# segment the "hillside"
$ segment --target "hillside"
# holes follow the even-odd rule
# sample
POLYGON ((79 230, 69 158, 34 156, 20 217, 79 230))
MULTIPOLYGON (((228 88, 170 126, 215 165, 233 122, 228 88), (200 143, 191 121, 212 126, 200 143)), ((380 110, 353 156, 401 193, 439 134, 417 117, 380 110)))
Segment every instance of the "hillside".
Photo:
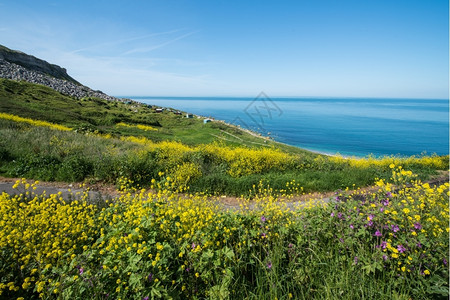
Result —
MULTIPOLYGON (((139 134, 154 141, 175 140, 192 145, 211 142, 215 140, 221 140, 228 144, 238 145, 243 143, 249 145, 255 144, 274 145, 277 143, 253 136, 232 126, 219 122, 203 124, 203 120, 198 118, 190 119, 186 118, 184 113, 180 115, 166 109, 163 113, 157 113, 154 108, 144 104, 136 102, 111 101, 93 97, 79 99, 61 94, 50 88, 40 85, 0 78, 0 111, 24 117, 51 122, 71 127, 80 131, 94 131, 111 134, 117 136, 139 134), (159 130, 152 132, 143 132, 124 127, 117 127, 116 124, 121 122, 154 126, 159 130), (224 131, 230 133, 225 135, 224 131)), ((295 147, 290 147, 296 151, 295 147)))
POLYGON ((86 98, 78 99, 63 95, 45 86, 0 78, 0 175, 12 177, 23 177, 44 180, 102 182, 116 184, 118 188, 122 186, 137 186, 148 187, 152 179, 164 182, 163 174, 177 178, 175 186, 180 188, 189 186, 192 191, 239 196, 251 193, 260 182, 271 185, 275 193, 290 193, 324 191, 331 191, 349 186, 362 187, 373 184, 375 177, 389 178, 391 163, 415 170, 423 180, 436 173, 435 169, 447 169, 448 157, 401 158, 369 159, 363 160, 324 156, 262 138, 221 122, 204 123, 202 118, 187 118, 170 109, 158 113, 154 107, 135 102, 110 101, 97 98, 86 98), (65 126, 69 131, 53 130, 58 126, 65 126))
POLYGON ((152 179, 162 183, 167 175, 175 180, 172 187, 210 194, 223 194, 235 196, 252 194, 260 184, 269 185, 273 193, 286 194, 337 190, 351 186, 364 187, 373 184, 376 177, 388 179, 391 173, 390 164, 401 165, 418 173, 420 179, 426 179, 441 170, 448 169, 448 157, 433 157, 405 158, 389 157, 381 159, 348 159, 324 156, 279 143, 219 121, 205 123, 202 117, 186 118, 185 113, 169 108, 158 109, 135 101, 114 98, 67 80, 53 77, 51 71, 58 70, 66 74, 64 69, 49 64, 31 56, 3 49, 4 53, 15 55, 17 64, 6 60, 4 55, 0 63, 0 79, 0 175, 12 177, 23 177, 43 180, 103 182, 114 184, 119 188, 128 187, 149 187, 152 179), (41 71, 35 66, 42 66, 41 71))

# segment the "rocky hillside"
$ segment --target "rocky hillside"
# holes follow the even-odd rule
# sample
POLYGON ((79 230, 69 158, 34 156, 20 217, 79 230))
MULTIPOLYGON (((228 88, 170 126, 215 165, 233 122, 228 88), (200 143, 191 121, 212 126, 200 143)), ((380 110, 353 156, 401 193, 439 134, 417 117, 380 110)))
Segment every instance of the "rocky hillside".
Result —
POLYGON ((0 45, 0 78, 5 78, 20 81, 26 81, 32 83, 44 85, 49 87, 63 94, 77 98, 90 97, 95 97, 107 100, 118 101, 123 100, 107 95, 100 91, 96 91, 84 86, 68 75, 66 69, 60 67, 19 51, 12 50, 0 45))

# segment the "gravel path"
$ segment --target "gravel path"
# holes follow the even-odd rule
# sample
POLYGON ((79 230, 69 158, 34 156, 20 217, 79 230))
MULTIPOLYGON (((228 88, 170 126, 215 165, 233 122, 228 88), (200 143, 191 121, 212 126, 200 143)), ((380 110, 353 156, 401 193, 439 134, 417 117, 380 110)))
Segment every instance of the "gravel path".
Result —
MULTIPOLYGON (((81 199, 84 193, 84 189, 78 188, 79 184, 73 184, 53 182, 40 182, 33 192, 38 195, 44 194, 48 195, 61 193, 62 199, 69 200, 81 199)), ((289 200, 285 200, 286 207, 292 210, 296 210, 312 203, 318 204, 321 203, 327 203, 333 201, 335 192, 319 193, 297 196, 289 200)), ((93 185, 89 187, 89 198, 95 202, 102 201, 108 199, 113 199, 121 194, 112 186, 93 185)), ((10 178, 0 177, 0 194, 4 192, 10 195, 16 195, 26 192, 22 185, 15 189, 13 187, 18 178, 10 178)), ((225 209, 236 210, 241 210, 241 201, 235 197, 221 196, 210 198, 225 209)), ((432 180, 426 181, 431 185, 439 185, 448 182, 448 172, 432 180)), ((374 187, 368 187, 361 190, 369 192, 377 188, 374 187)), ((255 203, 250 203, 248 208, 253 210, 257 206, 255 203)), ((33 180, 26 180, 31 184, 33 180)))
MULTIPOLYGON (((41 195, 44 193, 48 195, 61 193, 61 196, 66 200, 80 200, 84 194, 84 190, 80 188, 73 188, 71 184, 66 184, 64 185, 59 183, 54 185, 50 183, 45 183, 36 185, 36 189, 33 190, 34 194, 41 195)), ((9 180, 5 181, 0 181, 0 194, 4 192, 10 195, 16 195, 24 193, 25 191, 22 185, 15 189, 13 187, 15 180, 9 180)), ((97 200, 102 199, 110 199, 114 197, 110 195, 105 194, 100 191, 88 191, 89 198, 97 200)), ((30 183, 33 181, 27 181, 30 183)))
MULTIPOLYGON (((84 189, 75 187, 80 185, 78 184, 74 184, 47 182, 40 182, 33 191, 37 195, 42 195, 44 192, 48 197, 48 195, 61 193, 62 198, 66 200, 80 200, 84 193, 84 189)), ((306 200, 311 199, 315 203, 325 203, 330 201, 331 197, 328 196, 334 193, 329 193, 325 194, 321 194, 305 195, 286 201, 286 207, 292 210, 298 209, 310 203, 306 200)), ((116 197, 120 194, 110 186, 106 188, 104 187, 98 188, 94 187, 90 187, 89 193, 89 198, 95 202, 108 199, 112 199, 116 197)), ((0 194, 4 192, 10 195, 16 195, 24 193, 25 189, 22 185, 15 189, 13 187, 17 179, 15 179, 0 177, 0 194)), ((223 196, 221 197, 212 197, 211 200, 222 206, 224 209, 237 210, 241 209, 241 203, 239 199, 235 197, 229 197, 223 196)), ((252 210, 256 208, 256 203, 250 203, 248 208, 252 210)), ((27 182, 31 184, 33 180, 27 180, 27 182)))

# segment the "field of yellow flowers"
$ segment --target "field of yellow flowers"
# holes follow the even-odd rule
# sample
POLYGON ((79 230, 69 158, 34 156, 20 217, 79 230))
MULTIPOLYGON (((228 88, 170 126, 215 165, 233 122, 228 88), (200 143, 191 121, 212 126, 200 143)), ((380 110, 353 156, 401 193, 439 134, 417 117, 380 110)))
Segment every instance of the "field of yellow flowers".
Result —
POLYGON ((391 180, 377 180, 377 191, 369 192, 337 193, 334 199, 327 204, 316 205, 312 202, 297 209, 288 208, 285 202, 273 196, 268 186, 255 189, 252 199, 241 199, 241 209, 227 210, 205 196, 182 193, 173 190, 176 179, 166 177, 160 182, 153 181, 153 192, 125 188, 121 196, 110 201, 93 203, 86 192, 82 200, 66 201, 59 195, 38 195, 33 192, 34 185, 24 180, 15 183, 20 195, 13 196, 3 193, 0 198, 0 297, 7 299, 229 299, 411 299, 448 299, 449 203, 449 187, 447 183, 435 187, 417 180, 412 173, 392 164, 391 180))

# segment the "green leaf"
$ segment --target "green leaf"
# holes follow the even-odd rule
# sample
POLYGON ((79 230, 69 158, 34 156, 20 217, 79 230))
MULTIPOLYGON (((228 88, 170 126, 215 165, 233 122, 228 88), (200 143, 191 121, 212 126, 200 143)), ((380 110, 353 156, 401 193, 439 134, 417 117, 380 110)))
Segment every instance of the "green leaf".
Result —
POLYGON ((129 282, 130 286, 134 288, 138 285, 141 279, 141 276, 135 273, 133 273, 130 275, 129 282))
POLYGON ((234 254, 233 250, 227 247, 224 247, 222 251, 226 258, 230 259, 234 258, 235 255, 234 254))

